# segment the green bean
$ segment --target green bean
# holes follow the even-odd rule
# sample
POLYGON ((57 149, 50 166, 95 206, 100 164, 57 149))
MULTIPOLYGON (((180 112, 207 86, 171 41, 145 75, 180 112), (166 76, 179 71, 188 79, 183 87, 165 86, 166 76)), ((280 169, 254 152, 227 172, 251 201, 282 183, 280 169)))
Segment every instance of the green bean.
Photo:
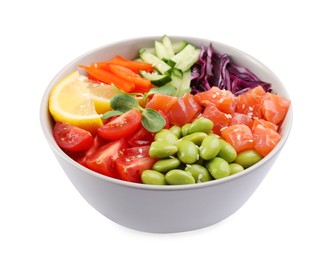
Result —
POLYGON ((239 164, 246 169, 247 168, 253 165, 262 159, 262 156, 256 151, 252 149, 250 150, 246 150, 239 153, 238 153, 236 158, 234 162, 238 164, 239 164))
POLYGON ((177 145, 178 148, 177 155, 180 161, 187 164, 191 164, 198 160, 199 158, 199 154, 197 146, 192 142, 187 140, 179 140, 176 145, 177 145))
POLYGON ((190 134, 199 132, 203 132, 207 134, 208 134, 212 131, 214 124, 212 121, 206 118, 202 117, 200 117, 192 122, 188 130, 189 135, 190 134))
POLYGON ((165 173, 173 169, 177 169, 181 164, 180 160, 177 158, 169 158, 167 159, 162 159, 156 162, 152 167, 152 169, 157 171, 160 172, 165 173))
POLYGON ((205 165, 208 170, 210 173, 214 178, 214 179, 218 179, 229 176, 230 174, 230 167, 228 163, 223 159, 219 157, 216 157, 212 159, 208 161, 207 161, 205 165))
POLYGON ((195 182, 195 180, 192 175, 182 170, 175 169, 170 171, 165 175, 165 179, 168 184, 173 185, 179 185, 190 184, 194 184, 195 182))
POLYGON ((205 160, 209 160, 214 158, 215 157, 216 157, 220 150, 221 144, 219 138, 214 135, 209 135, 204 138, 200 147, 200 157, 204 159, 205 160))
POLYGON ((141 175, 141 179, 142 183, 146 184, 159 185, 164 185, 166 184, 165 175, 157 171, 151 170, 144 170, 141 175))

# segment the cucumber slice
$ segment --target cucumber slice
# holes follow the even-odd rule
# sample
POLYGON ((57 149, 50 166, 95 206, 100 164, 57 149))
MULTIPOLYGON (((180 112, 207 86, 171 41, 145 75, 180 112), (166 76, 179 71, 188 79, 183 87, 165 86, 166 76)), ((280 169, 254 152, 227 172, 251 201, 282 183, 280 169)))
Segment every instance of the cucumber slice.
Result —
POLYGON ((179 53, 180 51, 186 47, 187 43, 186 41, 179 41, 177 42, 172 42, 172 48, 175 54, 179 53))
POLYGON ((153 85, 158 86, 162 86, 166 84, 171 81, 171 79, 170 75, 165 74, 163 75, 159 74, 154 72, 155 73, 151 73, 144 71, 140 70, 140 74, 142 77, 147 79, 150 80, 153 85))
POLYGON ((184 93, 192 91, 191 90, 190 86, 191 80, 191 70, 190 70, 183 72, 183 73, 182 77, 181 77, 173 72, 177 71, 178 70, 174 69, 171 74, 171 82, 168 84, 173 86, 177 89, 174 95, 178 97, 181 97, 184 93))
POLYGON ((174 68, 173 68, 171 72, 171 74, 176 76, 177 77, 181 79, 183 78, 183 72, 181 70, 174 68))
POLYGON ((145 48, 141 48, 139 51, 139 55, 141 55, 141 53, 146 52, 150 53, 154 55, 157 54, 155 52, 155 48, 153 47, 147 47, 145 48))
POLYGON ((164 44, 158 41, 155 41, 155 51, 156 55, 158 58, 163 60, 163 59, 167 60, 171 58, 171 56, 170 58, 164 45, 164 44))
POLYGON ((143 61, 151 64, 154 65, 157 70, 162 74, 167 74, 171 69, 171 67, 166 63, 153 54, 146 51, 142 51, 144 52, 140 53, 140 57, 143 61))
POLYGON ((171 58, 171 61, 175 62, 175 68, 179 69, 184 72, 185 71, 189 70, 194 63, 199 59, 200 53, 200 49, 195 48, 193 45, 189 44, 187 44, 185 48, 181 50, 181 51, 171 58))
POLYGON ((177 91, 175 95, 178 97, 180 97, 184 95, 186 93, 191 92, 191 86, 190 88, 191 82, 191 70, 186 70, 188 71, 184 71, 182 79, 180 83, 179 89, 177 91))
POLYGON ((164 35, 162 38, 162 44, 164 45, 166 52, 167 57, 165 58, 170 59, 175 55, 174 49, 173 51, 172 43, 168 36, 164 35))

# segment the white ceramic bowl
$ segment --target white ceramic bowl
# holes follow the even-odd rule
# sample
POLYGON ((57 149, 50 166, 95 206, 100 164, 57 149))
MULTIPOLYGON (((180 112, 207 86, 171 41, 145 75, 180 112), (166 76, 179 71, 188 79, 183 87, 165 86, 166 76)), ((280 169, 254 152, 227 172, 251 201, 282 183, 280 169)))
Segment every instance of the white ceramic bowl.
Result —
MULTIPOLYGON (((250 197, 262 181, 272 166, 288 138, 292 122, 292 108, 290 108, 281 128, 282 139, 271 153, 255 165, 240 173, 221 179, 199 184, 174 186, 153 186, 127 182, 103 176, 80 165, 67 156, 57 145, 52 135, 53 121, 48 110, 48 100, 52 87, 60 80, 76 69, 78 64, 88 64, 94 61, 100 61, 107 60, 118 54, 130 58, 136 58, 139 48, 153 46, 153 41, 161 37, 144 37, 117 42, 98 48, 83 55, 68 64, 56 75, 47 88, 41 103, 40 117, 41 125, 47 140, 58 161, 72 183, 82 196, 98 211, 116 223, 134 229, 147 232, 163 233, 189 231, 209 226, 226 218, 239 209, 250 197)), ((274 73, 256 59, 237 49, 218 42, 204 39, 187 37, 169 37, 173 40, 185 40, 197 46, 204 44, 208 46, 211 42, 215 50, 221 53, 228 53, 236 64, 245 66, 250 69, 264 81, 272 83, 273 90, 280 95, 289 98, 287 91, 274 73)))

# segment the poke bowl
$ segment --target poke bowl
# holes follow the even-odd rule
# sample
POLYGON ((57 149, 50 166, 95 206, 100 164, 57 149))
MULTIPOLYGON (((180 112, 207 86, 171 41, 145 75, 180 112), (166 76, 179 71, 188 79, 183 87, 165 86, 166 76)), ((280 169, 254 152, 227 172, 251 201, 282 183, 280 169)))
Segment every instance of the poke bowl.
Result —
MULTIPOLYGON (((124 106, 136 101, 136 113, 130 116, 131 120, 136 117, 144 117, 146 107, 155 94, 147 95, 148 90, 142 91, 141 95, 129 94, 123 89, 114 91, 113 97, 109 103, 110 107, 95 114, 102 122, 99 126, 75 123, 86 131, 90 132, 93 138, 99 138, 81 145, 86 147, 77 152, 64 149, 60 144, 55 132, 55 128, 62 119, 52 108, 52 99, 58 92, 54 89, 74 76, 79 79, 78 70, 85 79, 80 81, 98 81, 93 84, 105 84, 89 73, 93 63, 105 66, 105 62, 117 57, 141 63, 149 63, 140 56, 145 51, 155 54, 163 41, 161 35, 124 40, 100 47, 86 53, 66 65, 51 81, 45 91, 40 105, 40 120, 42 129, 52 151, 72 184, 86 201, 99 212, 111 220, 125 227, 145 232, 162 233, 183 232, 207 227, 223 220, 241 208, 261 183, 270 170, 288 139, 292 123, 292 106, 285 102, 287 110, 282 118, 275 121, 277 138, 274 146, 263 154, 262 143, 258 144, 260 156, 254 163, 243 165, 242 170, 233 171, 228 166, 238 161, 226 159, 222 170, 218 169, 223 165, 211 162, 215 159, 199 155, 191 162, 185 161, 179 153, 182 149, 176 144, 177 149, 169 154, 169 142, 164 142, 163 147, 159 152, 153 151, 154 143, 159 142, 158 133, 176 126, 181 130, 187 122, 189 127, 196 120, 204 118, 204 110, 211 101, 205 102, 206 97, 200 94, 218 85, 227 74, 220 74, 220 81, 212 83, 208 79, 204 85, 206 90, 193 89, 189 86, 173 98, 178 102, 186 96, 199 96, 198 102, 199 110, 193 117, 191 121, 179 123, 179 119, 183 116, 179 111, 173 116, 163 114, 164 126, 149 131, 154 139, 144 145, 149 148, 150 166, 143 170, 142 164, 130 165, 124 163, 132 161, 126 157, 121 165, 108 168, 107 173, 100 167, 102 158, 114 163, 122 156, 140 145, 130 145, 130 140, 135 142, 133 137, 139 133, 145 123, 134 127, 130 134, 124 137, 118 135, 122 129, 118 128, 113 133, 113 147, 109 150, 114 151, 116 146, 120 149, 106 157, 96 157, 92 162, 82 161, 93 146, 102 141, 104 146, 109 145, 109 134, 99 129, 130 111, 119 111, 124 106), (152 166, 163 158, 182 161, 172 170, 173 174, 163 173, 151 183, 143 173, 156 173, 156 169, 152 166), (199 164, 209 172, 209 179, 205 181, 202 174, 196 177, 185 169, 194 163, 199 164), (188 174, 174 181, 172 176, 181 172, 188 174), (114 96, 126 98, 121 101, 114 96), (141 104, 145 96, 145 105, 141 104), (109 114, 112 110, 117 112, 109 114), (228 167, 228 173, 224 171, 228 167)), ((224 62, 223 55, 227 54, 237 70, 244 75, 245 68, 257 77, 257 83, 263 84, 262 91, 268 87, 267 93, 289 100, 289 94, 280 80, 270 69, 256 59, 240 50, 220 42, 192 37, 169 36, 168 40, 176 46, 183 43, 192 45, 197 51, 197 57, 191 65, 186 65, 185 71, 194 69, 188 79, 188 83, 201 84, 194 79, 201 74, 201 66, 196 71, 195 66, 208 61, 212 56, 221 57, 222 67, 224 62)), ((251 137, 247 148, 238 148, 236 156, 245 151, 253 150, 258 140, 254 132, 250 131, 267 111, 262 114, 250 116, 256 107, 248 105, 246 114, 253 120, 249 126, 251 137)), ((152 81, 151 87, 159 88, 171 84, 171 80, 157 82, 170 73, 158 71, 155 75, 152 71, 139 75, 152 81)), ((215 124, 205 131, 207 139, 223 139, 221 133, 235 124, 227 123, 218 127, 214 133, 215 124)), ((171 67, 177 66, 179 60, 160 59, 171 67)), ((251 89, 248 89, 234 95, 234 100, 251 89)), ((136 149, 137 157, 142 157, 143 148, 136 149)), ((202 142, 196 144, 197 150, 201 155, 202 142)), ((269 117, 275 117, 279 114, 274 109, 269 117)), ((212 154, 216 148, 209 147, 207 153, 212 154)), ((225 117, 231 122, 234 113, 225 117)), ((156 70, 160 64, 150 63, 156 70)), ((161 101, 163 109, 170 105, 161 101)), ((243 138, 247 134, 243 132, 237 139, 243 138)), ((236 133, 239 129, 232 128, 232 132, 236 133)), ((216 89, 220 93, 228 90, 216 89)), ((212 109, 207 115, 214 115, 212 109)), ((66 98, 72 95, 64 93, 66 98)), ((77 98, 70 103, 77 103, 77 98)), ((126 127, 131 125, 128 120, 126 127)), ((215 92, 211 97, 217 97, 215 92)), ((183 133, 177 142, 183 138, 183 133)), ((218 157, 218 151, 213 157, 218 157)), ((234 126, 243 124, 239 122, 234 126)), ((223 141, 229 142, 229 138, 223 141)))

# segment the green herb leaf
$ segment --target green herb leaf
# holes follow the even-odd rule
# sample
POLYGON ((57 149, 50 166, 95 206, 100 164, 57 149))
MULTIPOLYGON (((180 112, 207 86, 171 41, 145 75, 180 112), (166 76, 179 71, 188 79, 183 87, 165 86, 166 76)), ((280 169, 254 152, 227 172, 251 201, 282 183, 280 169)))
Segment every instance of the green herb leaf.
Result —
POLYGON ((177 89, 177 88, 171 85, 164 85, 164 86, 152 88, 148 93, 148 96, 154 94, 156 94, 157 93, 171 96, 174 95, 177 89))
POLYGON ((121 111, 122 112, 126 112, 134 108, 140 109, 140 107, 137 101, 133 96, 126 94, 120 94, 113 96, 110 101, 110 105, 113 110, 121 111))
POLYGON ((166 122, 165 118, 158 112, 152 109, 148 108, 146 109, 144 109, 142 113, 142 117, 141 122, 144 128, 148 130, 150 132, 157 132, 159 131, 165 126, 166 122))
POLYGON ((109 111, 105 112, 101 118, 103 119, 107 119, 116 115, 120 115, 124 113, 123 112, 115 110, 111 110, 113 111, 109 111))

